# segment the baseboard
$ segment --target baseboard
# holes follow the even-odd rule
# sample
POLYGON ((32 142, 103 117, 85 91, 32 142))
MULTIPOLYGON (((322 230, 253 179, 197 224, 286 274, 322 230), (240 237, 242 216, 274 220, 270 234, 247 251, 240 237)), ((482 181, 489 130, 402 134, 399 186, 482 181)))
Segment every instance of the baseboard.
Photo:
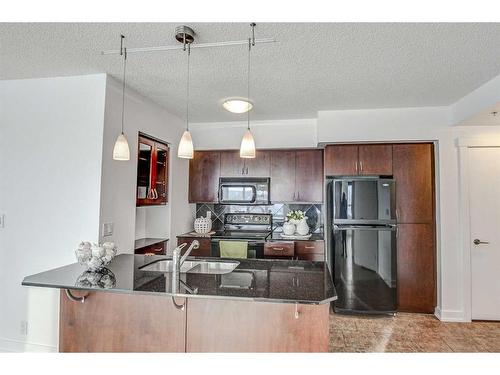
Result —
POLYGON ((54 353, 58 351, 56 346, 47 345, 43 344, 26 342, 17 340, 13 340, 0 337, 0 352, 12 352, 10 353, 28 352, 54 353))
POLYGON ((465 319, 464 316, 464 312, 460 310, 441 310, 441 308, 436 306, 434 315, 441 321, 448 322, 470 322, 470 320, 465 319))

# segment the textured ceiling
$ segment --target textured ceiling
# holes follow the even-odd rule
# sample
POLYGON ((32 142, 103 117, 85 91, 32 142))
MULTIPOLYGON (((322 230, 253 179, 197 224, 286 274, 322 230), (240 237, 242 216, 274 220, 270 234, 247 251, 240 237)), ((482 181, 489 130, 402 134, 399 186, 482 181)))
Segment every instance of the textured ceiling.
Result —
MULTIPOLYGON (((275 37, 278 43, 258 45, 252 51, 252 79, 251 100, 255 103, 252 119, 315 118, 318 110, 448 105, 500 73, 500 24, 443 24, 305 23, 259 23, 256 29, 256 38, 275 37)), ((175 44, 173 23, 81 23, 9 24, 0 24, 0 79, 8 79, 73 75, 105 72, 121 80, 121 61, 119 56, 102 56, 99 51, 119 48, 119 33, 125 33, 128 47, 167 45, 175 44)), ((192 122, 233 121, 244 119, 245 115, 230 114, 221 108, 223 98, 246 95, 246 45, 221 48, 192 49, 192 122)), ((128 84, 139 92, 164 106, 168 110, 184 118, 185 106, 185 54, 180 51, 131 54, 128 61, 128 84)), ((198 33, 198 43, 248 38, 249 28, 247 23, 186 23, 198 33)))

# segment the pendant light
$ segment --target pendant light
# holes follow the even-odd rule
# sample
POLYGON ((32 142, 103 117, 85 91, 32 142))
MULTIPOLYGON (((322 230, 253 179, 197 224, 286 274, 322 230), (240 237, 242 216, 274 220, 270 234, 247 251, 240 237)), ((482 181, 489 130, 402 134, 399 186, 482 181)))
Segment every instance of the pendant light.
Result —
POLYGON ((117 138, 113 150, 113 159, 120 161, 126 161, 130 160, 130 150, 128 142, 126 137, 124 134, 124 116, 125 94, 126 63, 127 53, 126 48, 123 47, 123 40, 125 36, 121 34, 120 53, 124 58, 123 70, 122 95, 122 103, 121 126, 121 133, 117 138))
POLYGON ((190 69, 190 42, 186 41, 186 35, 184 32, 183 37, 184 46, 186 47, 187 42, 187 76, 186 99, 186 129, 183 134, 179 143, 177 156, 180 158, 193 159, 194 153, 194 148, 192 138, 189 129, 189 109, 190 69))
MULTIPOLYGON (((247 113, 247 129, 242 139, 240 149, 240 158, 255 158, 256 154, 255 143, 252 133, 250 129, 250 109, 247 113)), ((247 78, 247 99, 250 100, 250 67, 251 47, 255 45, 255 38, 254 33, 255 23, 251 23, 250 25, 252 29, 252 38, 248 38, 248 55, 247 78)))

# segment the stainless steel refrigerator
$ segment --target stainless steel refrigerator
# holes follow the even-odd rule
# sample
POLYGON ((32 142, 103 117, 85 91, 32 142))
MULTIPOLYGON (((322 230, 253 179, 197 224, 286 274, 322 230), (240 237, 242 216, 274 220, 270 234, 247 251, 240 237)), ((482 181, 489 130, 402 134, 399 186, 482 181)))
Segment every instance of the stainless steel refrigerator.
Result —
POLYGON ((394 313, 397 307, 396 278, 396 248, 397 226, 395 211, 395 183, 393 179, 368 177, 346 177, 331 179, 328 184, 327 216, 329 252, 328 261, 333 274, 335 287, 339 298, 333 303, 335 312, 367 313, 380 314, 394 313))

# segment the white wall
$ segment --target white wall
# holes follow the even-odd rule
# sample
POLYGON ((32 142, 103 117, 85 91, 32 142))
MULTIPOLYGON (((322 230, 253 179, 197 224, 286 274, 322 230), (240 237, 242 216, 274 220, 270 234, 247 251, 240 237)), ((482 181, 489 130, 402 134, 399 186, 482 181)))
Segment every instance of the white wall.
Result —
POLYGON ((98 233, 101 169, 101 156, 104 112, 105 74, 74 77, 0 81, 0 214, 5 213, 6 227, 0 230, 0 350, 13 351, 31 350, 36 351, 54 351, 57 347, 58 305, 58 290, 22 287, 21 283, 24 276, 74 262, 74 248, 81 239, 97 240, 98 233), (20 334, 20 321, 28 321, 28 336, 20 334))
POLYGON ((122 93, 120 84, 109 76, 106 85, 106 97, 102 171, 100 225, 107 222, 114 222, 114 235, 104 239, 115 241, 121 253, 133 253, 133 246, 135 238, 152 237, 165 237, 171 239, 170 244, 176 243, 175 236, 191 229, 194 215, 194 205, 189 205, 187 200, 188 188, 188 160, 176 158, 177 145, 185 126, 182 120, 168 113, 161 107, 130 89, 126 90, 124 131, 129 142, 131 154, 130 161, 116 161, 112 159, 112 149, 117 136, 120 132, 121 124, 122 93), (165 206, 145 207, 136 209, 135 203, 136 191, 137 157, 138 131, 139 131, 168 142, 171 146, 170 159, 169 203, 165 206))
MULTIPOLYGON (((298 120, 255 121, 251 121, 251 128, 256 144, 257 148, 305 148, 317 146, 316 119, 300 119, 298 120)), ((190 125, 194 146, 198 150, 221 149, 239 149, 243 135, 247 126, 246 122, 229 122, 224 123, 195 123, 190 125)))

